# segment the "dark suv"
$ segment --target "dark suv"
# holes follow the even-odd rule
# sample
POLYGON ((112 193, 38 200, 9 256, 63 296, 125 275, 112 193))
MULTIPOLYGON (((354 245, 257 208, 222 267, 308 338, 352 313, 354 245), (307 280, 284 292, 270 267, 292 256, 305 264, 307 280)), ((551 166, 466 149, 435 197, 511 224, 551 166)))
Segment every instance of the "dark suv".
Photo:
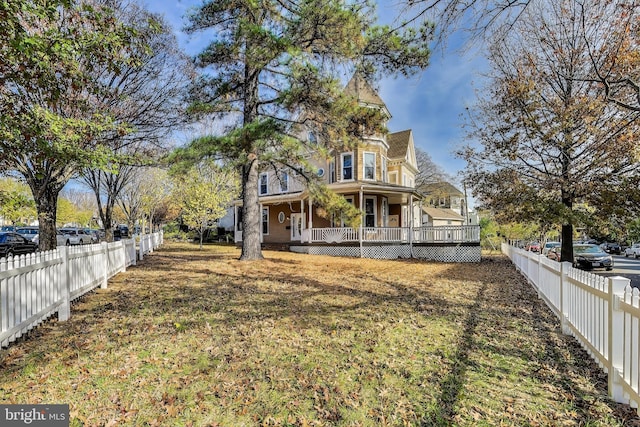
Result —
POLYGON ((618 243, 612 242, 606 242, 600 245, 603 250, 608 253, 620 255, 622 251, 621 247, 618 243))

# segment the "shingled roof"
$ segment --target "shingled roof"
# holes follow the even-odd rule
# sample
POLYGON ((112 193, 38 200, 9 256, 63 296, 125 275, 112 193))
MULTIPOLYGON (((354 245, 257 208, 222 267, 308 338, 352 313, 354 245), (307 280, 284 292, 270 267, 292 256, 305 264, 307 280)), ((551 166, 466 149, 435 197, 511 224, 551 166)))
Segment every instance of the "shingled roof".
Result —
POLYGON ((408 130, 400 131, 401 132, 389 133, 387 136, 387 142, 389 146, 387 156, 392 159, 405 158, 406 156, 412 130, 408 130))
POLYGON ((422 210, 432 218, 440 220, 449 220, 464 221, 464 217, 450 209, 443 209, 423 206, 422 210))
POLYGON ((385 104, 374 89, 366 81, 359 73, 356 73, 347 84, 344 90, 345 93, 352 95, 361 102, 369 104, 382 106, 386 108, 385 104))
POLYGON ((436 183, 425 184, 420 187, 420 190, 426 194, 432 195, 440 195, 444 194, 456 196, 463 196, 463 193, 450 183, 444 181, 436 183))

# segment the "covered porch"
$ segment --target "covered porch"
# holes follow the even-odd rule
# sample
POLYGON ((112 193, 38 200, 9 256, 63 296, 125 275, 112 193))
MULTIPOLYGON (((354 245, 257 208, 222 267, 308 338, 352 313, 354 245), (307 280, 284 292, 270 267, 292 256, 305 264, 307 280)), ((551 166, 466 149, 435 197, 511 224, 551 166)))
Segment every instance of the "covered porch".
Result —
MULTIPOLYGON (((412 257, 455 261, 457 257, 470 261, 480 261, 480 234, 478 226, 462 225, 430 226, 422 223, 422 198, 414 189, 397 185, 385 184, 359 185, 339 183, 331 188, 362 211, 362 220, 358 227, 349 227, 341 218, 327 214, 322 207, 315 205, 307 191, 261 197, 261 238, 263 244, 284 247, 296 252, 333 255, 384 258, 408 258, 412 257), (441 248, 450 255, 443 257, 433 256, 441 248), (466 254, 470 249, 473 255, 452 256, 451 252, 466 254)), ((235 242, 242 242, 242 221, 239 204, 236 208, 235 242)))

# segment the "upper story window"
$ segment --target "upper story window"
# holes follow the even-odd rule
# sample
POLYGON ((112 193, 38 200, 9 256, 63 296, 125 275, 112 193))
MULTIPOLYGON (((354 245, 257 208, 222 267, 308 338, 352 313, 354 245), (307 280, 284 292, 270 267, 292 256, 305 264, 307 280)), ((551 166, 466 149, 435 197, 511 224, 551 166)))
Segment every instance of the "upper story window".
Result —
POLYGON ((387 158, 383 156, 381 158, 381 178, 382 182, 388 182, 387 177, 387 158))
POLYGON ((260 195, 264 195, 268 194, 268 174, 263 172, 260 176, 259 189, 259 193, 260 195))
POLYGON ((289 177, 288 173, 284 172, 282 172, 280 176, 280 191, 284 193, 289 191, 289 177))
POLYGON ((404 172, 402 175, 402 185, 406 187, 407 185, 407 176, 404 172))
POLYGON ((329 183, 332 183, 336 182, 336 173, 335 162, 333 159, 329 164, 329 183))
POLYGON ((315 132, 311 131, 308 131, 307 136, 307 141, 311 144, 317 144, 318 140, 315 132))
POLYGON ((375 180, 375 174, 376 158, 375 153, 365 152, 363 155, 363 175, 364 179, 369 180, 375 180))
POLYGON ((353 180, 353 153, 344 153, 341 155, 342 163, 342 180, 353 180))

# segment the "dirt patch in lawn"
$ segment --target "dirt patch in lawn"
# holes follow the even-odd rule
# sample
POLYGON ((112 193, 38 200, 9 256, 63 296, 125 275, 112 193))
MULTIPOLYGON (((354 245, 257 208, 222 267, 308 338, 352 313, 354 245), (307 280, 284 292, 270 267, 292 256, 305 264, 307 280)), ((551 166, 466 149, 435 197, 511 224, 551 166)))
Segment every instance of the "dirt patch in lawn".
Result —
POLYGON ((244 426, 272 425, 277 426, 499 426, 621 426, 636 423, 635 411, 607 399, 607 378, 571 337, 562 335, 558 322, 504 256, 491 256, 476 264, 452 264, 405 260, 378 260, 326 257, 267 251, 263 262, 240 262, 238 249, 226 246, 207 246, 201 251, 191 244, 168 243, 141 263, 109 281, 109 288, 89 294, 74 305, 68 322, 51 321, 41 326, 27 338, 0 352, 0 400, 4 403, 69 403, 73 425, 244 426))

